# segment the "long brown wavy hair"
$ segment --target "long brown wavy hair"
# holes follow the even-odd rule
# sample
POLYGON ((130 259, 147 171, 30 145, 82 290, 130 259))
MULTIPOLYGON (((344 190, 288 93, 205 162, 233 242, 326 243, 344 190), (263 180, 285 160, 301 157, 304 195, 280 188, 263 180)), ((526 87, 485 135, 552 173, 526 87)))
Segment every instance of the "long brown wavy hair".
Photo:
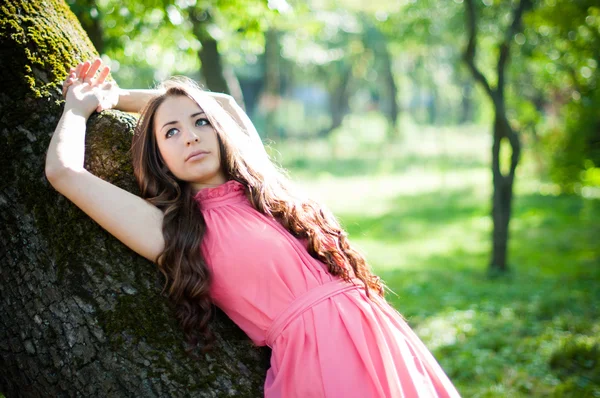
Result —
POLYGON ((246 187, 246 195, 256 210, 275 219, 295 237, 306 240, 309 254, 326 265, 330 273, 346 280, 359 279, 364 285, 367 296, 372 291, 383 297, 384 287, 379 277, 373 274, 363 256, 351 246, 347 239, 347 235, 333 215, 324 207, 297 192, 281 170, 272 163, 258 139, 247 132, 216 101, 188 78, 169 79, 159 87, 164 93, 152 99, 143 110, 135 130, 132 146, 132 153, 134 172, 141 190, 141 196, 164 212, 163 230, 165 248, 156 259, 159 269, 166 279, 165 289, 175 306, 176 314, 182 326, 190 350, 194 349, 201 339, 206 350, 213 343, 214 337, 209 325, 213 310, 209 294, 211 276, 200 247, 206 228, 206 223, 189 184, 175 177, 168 169, 158 149, 154 131, 154 118, 158 108, 169 96, 186 96, 198 104, 217 133, 220 149, 221 167, 227 179, 238 181, 246 187))

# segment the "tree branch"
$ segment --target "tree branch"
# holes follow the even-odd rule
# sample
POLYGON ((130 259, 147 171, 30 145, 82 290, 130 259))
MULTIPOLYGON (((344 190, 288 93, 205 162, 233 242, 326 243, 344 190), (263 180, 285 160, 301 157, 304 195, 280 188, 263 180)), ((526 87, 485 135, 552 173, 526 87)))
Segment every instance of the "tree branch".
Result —
POLYGON ((473 0, 465 0, 467 29, 468 31, 468 43, 463 54, 463 58, 471 71, 474 77, 483 87, 492 100, 494 99, 494 95, 493 91, 484 75, 480 72, 475 63, 475 59, 477 42, 477 26, 475 6, 473 0))
MULTIPOLYGON (((500 49, 497 67, 498 82, 497 87, 497 92, 502 99, 504 95, 505 75, 506 66, 510 53, 510 47, 511 41, 515 34, 521 30, 522 20, 522 16, 524 12, 532 7, 532 3, 531 0, 521 0, 517 8, 513 12, 512 22, 506 34, 503 42, 498 49, 500 49)), ((471 2, 472 0, 467 1, 471 2)))

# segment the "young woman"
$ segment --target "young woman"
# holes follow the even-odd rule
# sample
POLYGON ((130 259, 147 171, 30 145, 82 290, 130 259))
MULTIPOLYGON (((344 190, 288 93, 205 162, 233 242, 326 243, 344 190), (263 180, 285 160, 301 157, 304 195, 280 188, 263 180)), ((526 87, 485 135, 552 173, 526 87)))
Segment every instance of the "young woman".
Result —
POLYGON ((64 83, 65 109, 49 147, 45 172, 52 185, 127 246, 157 264, 167 280, 169 297, 176 305, 178 316, 189 343, 212 340, 209 325, 212 304, 219 306, 257 344, 272 347, 271 365, 265 380, 265 397, 458 397, 458 393, 431 354, 393 308, 383 298, 383 283, 371 272, 364 258, 352 248, 338 222, 320 205, 303 197, 270 161, 251 122, 230 97, 201 91, 189 80, 168 80, 157 91, 121 91, 104 82, 109 72, 98 60, 77 65, 64 83), (132 143, 134 171, 141 189, 141 198, 99 179, 83 169, 86 119, 94 112, 113 107, 127 111, 142 111, 132 143))

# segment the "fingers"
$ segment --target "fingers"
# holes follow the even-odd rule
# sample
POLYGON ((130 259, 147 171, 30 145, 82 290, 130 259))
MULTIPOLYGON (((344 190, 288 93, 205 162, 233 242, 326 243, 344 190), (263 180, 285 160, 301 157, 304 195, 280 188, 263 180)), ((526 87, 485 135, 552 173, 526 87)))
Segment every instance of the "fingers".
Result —
POLYGON ((107 76, 109 75, 110 71, 110 67, 107 66, 102 69, 97 77, 93 80, 91 84, 95 85, 99 85, 103 84, 107 76))
POLYGON ((74 73, 75 73, 76 78, 78 78, 80 76, 81 70, 83 66, 83 63, 79 63, 75 69, 74 73))
POLYGON ((77 78, 82 80, 85 79, 86 76, 88 71, 89 71, 91 64, 89 61, 87 61, 77 66, 80 66, 78 76, 77 74, 77 78))
POLYGON ((105 84, 106 79, 110 73, 110 68, 106 66, 100 70, 103 65, 102 60, 98 58, 92 62, 88 61, 80 63, 75 67, 70 69, 68 75, 63 83, 62 92, 63 96, 65 97, 70 86, 76 84, 88 84, 93 87, 97 87, 105 84))
POLYGON ((102 64, 102 60, 98 58, 93 61, 93 62, 89 67, 89 69, 88 69, 83 77, 83 81, 87 83, 91 84, 94 77, 99 68, 102 64))
POLYGON ((76 78, 75 72, 75 68, 71 68, 69 74, 63 83, 62 92, 63 97, 65 97, 69 87, 75 82, 76 78))

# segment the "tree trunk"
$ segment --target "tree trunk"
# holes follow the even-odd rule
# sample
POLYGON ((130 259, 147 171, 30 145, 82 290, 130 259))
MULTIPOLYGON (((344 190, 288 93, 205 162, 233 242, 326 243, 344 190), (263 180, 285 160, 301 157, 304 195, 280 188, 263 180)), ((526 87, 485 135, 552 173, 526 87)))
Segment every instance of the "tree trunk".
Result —
POLYGON ((278 132, 276 121, 277 109, 280 102, 281 95, 280 84, 281 77, 280 62, 281 58, 280 51, 279 34, 277 30, 273 29, 269 29, 265 34, 264 79, 265 83, 264 90, 261 101, 265 106, 264 107, 266 113, 265 118, 265 134, 267 138, 274 139, 280 138, 278 132))
POLYGON ((507 255, 514 177, 520 157, 521 146, 519 136, 511 127, 506 114, 504 91, 506 82, 505 75, 506 67, 510 54, 510 44, 514 37, 521 29, 523 13, 533 6, 531 0, 520 0, 516 8, 512 10, 511 23, 505 34, 505 40, 499 44, 498 59, 496 68, 497 76, 497 87, 492 87, 485 76, 476 65, 475 60, 477 45, 477 23, 475 2, 471 0, 465 0, 468 43, 464 53, 464 59, 475 80, 481 85, 493 104, 495 116, 493 130, 492 161, 493 186, 494 190, 492 199, 493 241, 493 248, 489 266, 492 273, 500 273, 508 271, 507 255), (502 139, 507 139, 512 150, 509 173, 503 175, 500 166, 500 151, 502 139))
POLYGON ((471 82, 464 82, 462 86, 462 94, 459 119, 459 124, 465 124, 473 121, 474 117, 473 94, 472 86, 471 82))
MULTIPOLYGON (((0 7, 0 68, 4 76, 0 104, 0 326, 0 391, 8 397, 25 396, 188 397, 261 396, 269 351, 255 349, 242 332, 221 315, 216 323, 217 348, 197 362, 186 356, 182 346, 183 336, 161 292, 162 284, 155 266, 132 252, 98 226, 67 200, 52 189, 44 177, 44 159, 51 135, 61 114, 60 82, 77 59, 89 59, 96 54, 88 38, 64 1, 54 0, 39 2, 3 0, 0 7)), ((129 156, 129 148, 135 119, 128 114, 110 111, 92 117, 88 123, 86 167, 96 175, 131 192, 137 191, 129 156)))
MULTIPOLYGON (((509 236, 509 225, 511 214, 513 191, 514 173, 510 173, 506 176, 502 174, 500 164, 500 150, 502 139, 513 134, 518 141, 518 137, 511 129, 509 123, 505 116, 499 115, 497 110, 497 115, 494 124, 492 154, 493 196, 492 202, 493 238, 492 254, 490 261, 490 271, 501 273, 507 271, 507 248, 509 236)), ((513 147, 513 151, 518 150, 513 147)))
POLYGON ((340 75, 337 79, 337 84, 329 91, 329 99, 331 118, 331 124, 326 128, 319 132, 318 136, 323 137, 327 137, 336 129, 342 125, 343 120, 349 109, 349 87, 352 74, 352 70, 351 66, 342 63, 340 66, 340 75))
POLYGON ((330 132, 337 128, 341 125, 349 107, 349 101, 348 88, 351 75, 351 69, 349 66, 344 72, 339 83, 335 88, 330 98, 332 122, 328 131, 330 132))
POLYGON ((393 70, 393 59, 387 47, 387 38, 383 35, 381 35, 382 39, 381 46, 381 55, 383 59, 383 71, 385 87, 389 90, 387 94, 389 102, 387 112, 389 128, 388 138, 395 138, 399 136, 398 126, 397 123, 399 111, 399 106, 397 98, 398 90, 394 77, 393 70))
POLYGON ((379 90, 383 92, 383 96, 385 99, 385 105, 380 108, 388 120, 387 139, 399 138, 399 133, 397 123, 399 113, 398 94, 398 88, 394 77, 393 68, 393 58, 388 47, 389 38, 375 25, 367 18, 363 16, 363 23, 365 27, 363 34, 363 45, 374 53, 375 59, 379 59, 381 62, 375 62, 375 67, 380 71, 379 76, 379 90))
POLYGON ((222 58, 218 50, 218 43, 210 34, 207 29, 208 25, 212 23, 209 11, 190 8, 190 19, 192 22, 194 34, 201 44, 201 48, 198 53, 199 58, 201 65, 201 73, 207 87, 210 91, 229 94, 233 96, 238 104, 244 108, 244 102, 240 86, 235 75, 232 70, 226 70, 223 65, 222 58))

